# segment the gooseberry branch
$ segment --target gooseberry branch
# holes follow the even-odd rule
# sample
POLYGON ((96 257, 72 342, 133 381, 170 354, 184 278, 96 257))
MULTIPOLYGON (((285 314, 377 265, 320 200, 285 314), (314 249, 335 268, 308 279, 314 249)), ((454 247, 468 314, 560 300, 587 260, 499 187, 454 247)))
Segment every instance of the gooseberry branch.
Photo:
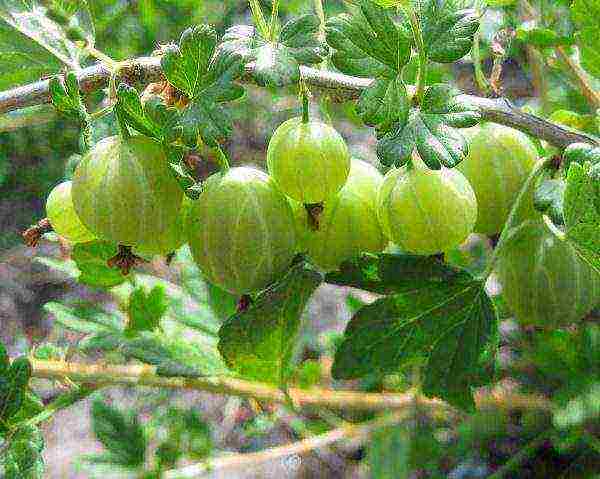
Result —
MULTIPOLYGON (((522 111, 503 98, 485 98, 472 95, 463 95, 462 100, 467 101, 479 110, 483 119, 515 128, 560 148, 564 148, 572 143, 583 142, 600 145, 600 139, 588 134, 571 130, 522 111)), ((353 77, 334 72, 301 66, 302 78, 313 91, 320 91, 328 94, 332 101, 341 102, 357 99, 365 88, 369 86, 373 80, 353 77)), ((14 88, 0 93, 0 114, 30 106, 50 103, 49 88, 49 79, 14 88)), ((140 57, 127 62, 119 69, 120 81, 127 83, 137 83, 146 84, 164 79, 160 64, 160 56, 153 57, 140 57)), ((81 91, 86 94, 107 86, 112 73, 102 64, 97 64, 78 71, 78 78, 81 91)), ((247 84, 252 82, 253 64, 247 64, 244 80, 247 84)), ((414 88, 408 88, 414 95, 414 88)))

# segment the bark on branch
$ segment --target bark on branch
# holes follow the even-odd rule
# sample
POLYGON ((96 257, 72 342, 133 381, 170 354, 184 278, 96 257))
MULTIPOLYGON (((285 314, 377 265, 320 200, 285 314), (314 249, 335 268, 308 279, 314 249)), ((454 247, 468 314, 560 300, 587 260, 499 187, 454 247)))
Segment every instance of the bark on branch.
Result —
MULTIPOLYGON (((557 125, 535 116, 524 112, 510 104, 508 100, 500 98, 492 99, 463 94, 463 99, 467 100, 481 111, 484 119, 518 129, 562 149, 573 142, 586 142, 600 145, 598 138, 557 125)), ((371 84, 372 80, 353 77, 329 71, 319 70, 303 66, 301 72, 303 77, 312 90, 329 94, 333 101, 341 102, 358 98, 363 90, 371 84)), ((21 108, 50 102, 48 80, 44 80, 0 93, 0 114, 21 108)), ((120 70, 119 78, 124 82, 146 84, 163 78, 160 63, 160 57, 140 57, 127 62, 120 70)), ((78 75, 81 91, 86 93, 100 89, 108 84, 110 73, 102 64, 96 64, 80 71, 78 75)), ((249 63, 244 81, 250 82, 253 65, 249 63)))

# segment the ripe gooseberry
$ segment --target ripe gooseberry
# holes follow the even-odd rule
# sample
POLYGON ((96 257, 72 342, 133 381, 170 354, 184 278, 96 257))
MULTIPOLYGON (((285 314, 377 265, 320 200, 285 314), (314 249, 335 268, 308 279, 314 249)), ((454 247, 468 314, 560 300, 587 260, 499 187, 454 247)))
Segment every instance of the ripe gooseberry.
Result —
POLYGON ((46 201, 46 213, 52 227, 55 232, 72 243, 80 243, 92 241, 96 237, 84 225, 78 217, 73 205, 71 189, 72 189, 72 181, 66 181, 57 185, 51 192, 46 201))
POLYGON ((556 237, 540 220, 533 222, 524 222, 500 249, 497 270, 498 277, 503 288, 502 293, 507 303, 521 325, 534 325, 549 328, 567 325, 582 318, 593 308, 600 303, 600 275, 579 258, 572 246, 556 237))
POLYGON ((361 160, 353 159, 348 180, 338 194, 324 202, 324 208, 319 220, 319 228, 316 230, 310 226, 306 208, 301 203, 292 202, 299 233, 299 246, 302 251, 306 251, 315 264, 324 270, 328 271, 337 269, 342 262, 350 259, 363 252, 375 253, 383 250, 388 242, 381 228, 377 215, 377 196, 384 177, 375 167, 361 160))
MULTIPOLYGON (((475 192, 478 206, 478 217, 473 231, 493 236, 501 231, 509 215, 512 206, 519 192, 538 159, 536 148, 525 134, 517 130, 497 124, 488 123, 482 126, 475 127, 467 134, 470 138, 468 156, 457 167, 465 176, 475 192)), ((535 218, 535 213, 532 202, 528 202, 530 208, 523 212, 522 220, 535 218)))
POLYGON ((291 263, 296 250, 296 236, 292 211, 287 199, 268 175, 251 167, 236 167, 211 176, 198 200, 194 202, 187 221, 187 236, 193 257, 208 280, 233 294, 246 294, 263 289, 285 272, 291 263))
POLYGON ((87 228, 100 238, 135 247, 147 254, 165 254, 175 250, 184 242, 183 227, 179 216, 183 193, 177 182, 169 170, 166 155, 158 142, 143 136, 137 136, 126 139, 116 136, 100 140, 83 158, 77 167, 74 175, 72 191, 75 210, 87 228))
POLYGON ((304 122, 302 118, 292 118, 278 127, 269 143, 267 155, 268 170, 283 192, 291 198, 304 204, 314 204, 319 203, 336 194, 346 182, 350 168, 350 155, 345 141, 334 128, 322 122, 311 120, 304 122))
POLYGON ((387 173, 380 191, 378 202, 378 213, 383 230, 393 242, 397 243, 402 249, 416 254, 429 255, 443 252, 461 244, 472 231, 477 217, 477 202, 474 192, 466 178, 455 169, 429 170, 418 156, 414 155, 411 163, 400 168, 394 168, 387 173))

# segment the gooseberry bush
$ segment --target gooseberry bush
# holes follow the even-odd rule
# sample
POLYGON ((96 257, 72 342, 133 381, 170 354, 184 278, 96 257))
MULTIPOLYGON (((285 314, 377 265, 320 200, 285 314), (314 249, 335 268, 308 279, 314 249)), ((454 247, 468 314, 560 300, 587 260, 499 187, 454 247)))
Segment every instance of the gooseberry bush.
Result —
POLYGON ((599 472, 600 331, 595 310, 600 304, 600 61, 600 6, 597 1, 363 0, 347 1, 342 13, 326 15, 321 1, 307 2, 304 14, 285 19, 278 0, 266 11, 258 0, 249 0, 251 25, 233 25, 221 35, 209 24, 189 26, 176 42, 162 45, 149 57, 114 60, 96 48, 93 18, 86 0, 25 2, 2 0, 0 4, 0 112, 22 109, 35 120, 37 106, 49 102, 61 118, 81 127, 79 150, 66 165, 64 180, 47 193, 46 216, 22 234, 31 247, 43 238, 60 242, 68 259, 38 258, 87 286, 109 291, 120 305, 117 312, 52 302, 44 306, 62 329, 80 335, 76 346, 47 343, 15 358, 0 343, 0 476, 8 479, 44 477, 44 425, 57 412, 92 396, 92 425, 105 453, 84 458, 91 476, 116 471, 124 477, 201 477, 207 471, 246 462, 243 456, 223 456, 198 409, 161 408, 147 421, 103 400, 102 391, 114 385, 196 390, 241 397, 275 421, 287 412, 304 418, 294 431, 302 442, 249 457, 248 462, 290 457, 355 436, 367 445, 365 462, 372 477, 539 477, 547 468, 530 459, 547 447, 566 465, 551 477, 592 477, 599 472), (278 94, 298 94, 296 112, 270 133, 264 168, 231 161, 227 146, 235 128, 237 106, 256 91, 251 84, 278 94), (345 328, 321 341, 306 337, 305 311, 316 290, 326 283, 364 292, 347 297, 352 316, 345 328), (507 57, 525 51, 540 101, 518 108, 504 98, 502 69, 507 57), (334 103, 344 103, 353 124, 373 129, 372 161, 359 158, 332 113, 334 103), (578 112, 554 107, 540 67, 576 83, 583 106, 578 112), (481 97, 463 93, 449 71, 469 58, 481 97), (181 286, 148 274, 146 264, 162 260, 165 267, 178 265, 186 271, 181 286), (497 456, 489 444, 517 428, 519 448, 497 456), (39 399, 39 380, 59 385, 59 395, 50 402, 39 399), (214 163, 214 174, 200 175, 190 158, 214 163), (491 72, 484 71, 483 46, 487 45, 491 72), (104 87, 101 101, 88 99, 104 87), (27 84, 43 74, 50 78, 27 84))

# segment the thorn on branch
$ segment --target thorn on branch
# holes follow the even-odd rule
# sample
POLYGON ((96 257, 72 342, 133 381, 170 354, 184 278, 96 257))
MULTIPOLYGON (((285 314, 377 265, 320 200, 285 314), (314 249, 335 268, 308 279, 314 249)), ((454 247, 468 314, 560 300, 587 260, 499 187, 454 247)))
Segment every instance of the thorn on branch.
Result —
POLYGON ((29 228, 22 233, 22 236, 26 245, 29 247, 37 247, 42 236, 46 233, 52 232, 53 228, 48 218, 44 218, 35 225, 29 228))
POLYGON ((146 263, 146 260, 134 254, 131 247, 119 244, 118 247, 118 253, 107 261, 108 268, 118 268, 124 276, 127 276, 132 268, 141 264, 146 263))

